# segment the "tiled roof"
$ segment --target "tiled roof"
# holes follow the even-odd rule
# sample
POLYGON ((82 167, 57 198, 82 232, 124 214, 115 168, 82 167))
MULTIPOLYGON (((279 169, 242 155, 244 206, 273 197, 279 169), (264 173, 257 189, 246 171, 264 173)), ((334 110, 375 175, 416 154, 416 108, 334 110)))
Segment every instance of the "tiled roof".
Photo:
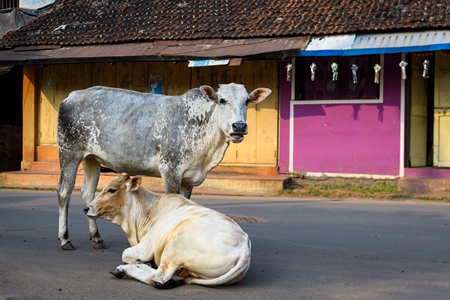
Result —
POLYGON ((181 40, 192 39, 274 37, 306 35, 320 35, 371 32, 401 31, 450 28, 450 0, 277 0, 268 1, 258 0, 90 0, 63 0, 57 7, 44 15, 33 20, 26 25, 5 35, 0 41, 0 48, 33 45, 80 45, 137 42, 160 40, 181 40))

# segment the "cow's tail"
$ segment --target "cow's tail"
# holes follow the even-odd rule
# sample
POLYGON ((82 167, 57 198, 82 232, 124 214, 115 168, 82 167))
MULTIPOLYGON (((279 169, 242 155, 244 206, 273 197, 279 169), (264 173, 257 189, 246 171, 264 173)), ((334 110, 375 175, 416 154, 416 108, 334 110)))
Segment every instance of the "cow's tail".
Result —
POLYGON ((247 237, 247 242, 245 246, 243 246, 243 250, 238 260, 236 265, 226 273, 218 277, 206 279, 193 277, 189 277, 185 279, 185 284, 195 284, 211 286, 216 285, 226 285, 235 283, 242 279, 245 275, 248 270, 250 265, 251 249, 251 242, 247 237))

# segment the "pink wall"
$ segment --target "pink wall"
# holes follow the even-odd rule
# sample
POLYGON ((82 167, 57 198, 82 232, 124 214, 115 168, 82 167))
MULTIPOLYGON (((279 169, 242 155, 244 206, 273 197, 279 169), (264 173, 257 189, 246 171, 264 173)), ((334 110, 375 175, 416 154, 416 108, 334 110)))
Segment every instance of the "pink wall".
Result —
MULTIPOLYGON (((384 102, 379 104, 347 104, 325 105, 294 105, 294 147, 293 172, 315 172, 380 175, 399 175, 400 157, 400 95, 401 81, 399 63, 402 56, 397 55, 385 55, 382 73, 384 77, 384 102)), ((279 160, 280 172, 289 172, 289 127, 290 105, 290 82, 285 82, 286 63, 282 63, 280 67, 281 80, 280 85, 280 155, 279 160)))

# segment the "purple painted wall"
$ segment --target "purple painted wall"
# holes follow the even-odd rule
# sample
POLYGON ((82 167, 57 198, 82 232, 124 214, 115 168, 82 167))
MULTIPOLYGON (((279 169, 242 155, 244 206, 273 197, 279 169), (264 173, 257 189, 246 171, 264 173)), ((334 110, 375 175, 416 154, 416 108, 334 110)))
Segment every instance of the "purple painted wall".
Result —
MULTIPOLYGON (((384 77, 384 102, 379 104, 360 104, 312 105, 294 105, 294 149, 293 172, 318 172, 352 174, 383 175, 399 175, 400 161, 400 120, 401 84, 400 69, 398 65, 401 60, 401 54, 385 55, 382 73, 384 77)), ((291 83, 285 81, 286 63, 282 63, 280 67, 280 136, 279 166, 281 174, 289 171, 289 144, 291 83)))

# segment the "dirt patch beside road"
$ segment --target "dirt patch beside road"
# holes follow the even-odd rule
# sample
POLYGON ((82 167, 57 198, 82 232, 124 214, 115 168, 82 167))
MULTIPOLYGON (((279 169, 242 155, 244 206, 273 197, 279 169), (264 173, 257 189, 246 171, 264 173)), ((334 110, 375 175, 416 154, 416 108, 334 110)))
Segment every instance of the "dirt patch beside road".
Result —
POLYGON ((436 191, 424 193, 413 193, 402 190, 399 184, 399 179, 381 179, 359 178, 325 177, 312 177, 300 176, 297 178, 292 178, 292 182, 289 188, 279 193, 285 196, 334 199, 377 199, 381 200, 386 199, 409 200, 429 200, 450 202, 450 195, 444 191, 436 191))

